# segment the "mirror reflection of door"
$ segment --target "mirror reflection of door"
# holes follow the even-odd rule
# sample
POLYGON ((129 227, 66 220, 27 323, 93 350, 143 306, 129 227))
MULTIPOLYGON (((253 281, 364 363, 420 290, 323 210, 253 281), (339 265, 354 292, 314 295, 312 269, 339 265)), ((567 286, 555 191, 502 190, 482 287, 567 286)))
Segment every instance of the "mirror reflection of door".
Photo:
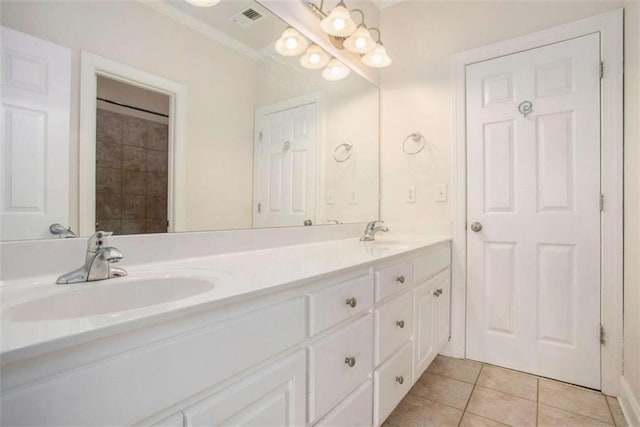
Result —
POLYGON ((296 100, 262 107, 256 110, 256 123, 257 135, 254 147, 254 208, 253 227, 306 226, 311 225, 315 222, 316 158, 319 143, 318 132, 318 101, 296 105, 296 100))
POLYGON ((168 228, 168 179, 169 151, 168 136, 170 101, 168 96, 98 75, 97 84, 96 148, 96 230, 112 231, 117 234, 166 233, 168 228))

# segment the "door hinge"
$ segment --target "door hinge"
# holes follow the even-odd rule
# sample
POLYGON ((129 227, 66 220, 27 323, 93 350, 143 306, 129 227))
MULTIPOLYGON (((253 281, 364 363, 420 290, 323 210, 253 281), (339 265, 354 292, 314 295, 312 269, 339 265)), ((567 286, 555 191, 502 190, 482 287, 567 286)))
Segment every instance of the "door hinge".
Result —
POLYGON ((603 212, 604 210, 604 203, 605 201, 604 194, 600 194, 599 203, 600 211, 603 212))
POLYGON ((599 69, 600 75, 600 79, 603 79, 604 75, 604 62, 601 61, 600 64, 599 69))
POLYGON ((258 203, 257 208, 257 212, 260 213, 261 213, 261 203, 258 203))
POLYGON ((601 345, 605 345, 606 342, 605 337, 605 333, 603 325, 600 325, 600 343, 601 345))
POLYGON ((167 229, 169 229, 170 223, 169 219, 168 221, 167 219, 166 224, 167 229))

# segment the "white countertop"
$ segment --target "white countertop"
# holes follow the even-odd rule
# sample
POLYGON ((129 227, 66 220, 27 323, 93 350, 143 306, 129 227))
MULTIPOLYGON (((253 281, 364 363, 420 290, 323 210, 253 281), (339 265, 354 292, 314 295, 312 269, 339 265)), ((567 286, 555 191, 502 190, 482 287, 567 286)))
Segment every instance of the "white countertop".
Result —
POLYGON ((0 282, 0 356, 6 361, 15 360, 82 342, 151 322, 159 322, 172 316, 197 312, 228 304, 289 287, 348 269, 367 266, 374 262, 451 240, 446 234, 425 236, 382 236, 374 243, 364 243, 352 238, 297 245, 166 262, 128 266, 123 264, 129 273, 127 277, 103 281, 59 286, 54 284, 57 276, 42 276, 0 282), (109 291, 117 286, 125 286, 147 276, 168 278, 186 276, 213 282, 215 286, 210 290, 185 298, 117 312, 52 320, 6 320, 12 307, 38 299, 54 299, 63 293, 78 292, 90 293, 93 287, 115 287, 100 289, 109 291))

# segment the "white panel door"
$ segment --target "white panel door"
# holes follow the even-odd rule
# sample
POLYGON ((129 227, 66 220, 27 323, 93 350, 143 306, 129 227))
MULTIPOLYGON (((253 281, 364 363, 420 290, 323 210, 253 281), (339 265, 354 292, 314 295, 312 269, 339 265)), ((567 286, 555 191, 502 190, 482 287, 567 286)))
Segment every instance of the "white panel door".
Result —
POLYGON ((467 66, 468 258, 467 357, 474 359, 594 388, 600 388, 600 119, 599 34, 579 38, 467 66), (524 101, 530 101, 532 110, 526 114, 524 101), (482 224, 482 230, 474 231, 473 223, 482 224))
POLYGON ((0 240, 38 239, 55 237, 48 231, 51 223, 60 223, 68 227, 68 187, 70 104, 70 52, 67 48, 0 26, 1 90, 0 177, 0 240))
POLYGON ((318 104, 312 103, 306 105, 261 115, 257 117, 258 140, 256 142, 254 152, 254 172, 259 179, 255 181, 254 196, 254 227, 301 226, 308 220, 315 224, 315 192, 316 152, 319 141, 317 128, 318 104))

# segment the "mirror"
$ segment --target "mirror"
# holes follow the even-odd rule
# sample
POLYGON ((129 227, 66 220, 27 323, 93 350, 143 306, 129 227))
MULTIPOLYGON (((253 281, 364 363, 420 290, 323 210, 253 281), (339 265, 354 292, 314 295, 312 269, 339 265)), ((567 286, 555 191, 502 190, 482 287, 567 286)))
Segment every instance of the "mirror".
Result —
POLYGON ((201 231, 364 222, 379 217, 379 100, 378 87, 354 72, 338 82, 324 79, 321 71, 302 68, 300 58, 278 55, 274 46, 288 25, 255 1, 224 1, 211 8, 198 8, 182 0, 98 2, 5 0, 0 3, 0 23, 2 27, 2 89, 3 131, 0 149, 0 240, 41 239, 91 235, 97 228, 123 234, 201 231))

